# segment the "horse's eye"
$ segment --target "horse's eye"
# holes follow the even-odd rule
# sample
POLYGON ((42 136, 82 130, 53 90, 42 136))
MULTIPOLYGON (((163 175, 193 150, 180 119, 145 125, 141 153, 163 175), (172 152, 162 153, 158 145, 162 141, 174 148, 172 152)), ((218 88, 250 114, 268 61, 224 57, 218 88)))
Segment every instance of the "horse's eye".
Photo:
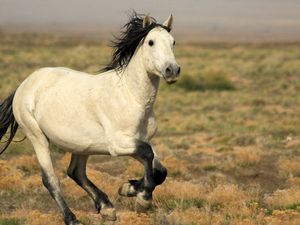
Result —
POLYGON ((176 43, 174 39, 173 45, 175 46, 176 43))
POLYGON ((148 44, 150 45, 148 46, 153 46, 154 44, 153 40, 149 40, 148 44))

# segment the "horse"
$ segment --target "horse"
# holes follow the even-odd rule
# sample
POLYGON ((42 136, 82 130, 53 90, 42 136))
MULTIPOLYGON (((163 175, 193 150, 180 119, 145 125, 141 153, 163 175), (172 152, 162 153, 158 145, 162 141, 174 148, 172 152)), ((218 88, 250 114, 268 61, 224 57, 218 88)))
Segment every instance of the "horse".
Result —
POLYGON ((122 185, 117 192, 122 196, 135 197, 135 210, 139 212, 146 212, 152 204, 152 193, 156 186, 163 183, 167 175, 167 170, 161 163, 150 142, 157 130, 156 118, 153 109, 161 78, 170 85, 178 80, 180 73, 180 67, 177 63, 174 54, 175 39, 170 34, 174 18, 171 14, 163 24, 157 22, 154 18, 146 15, 133 12, 124 26, 120 36, 113 41, 114 48, 111 61, 103 68, 100 74, 94 75, 61 67, 46 67, 37 70, 27 77, 11 95, 4 100, 0 106, 0 141, 8 130, 11 130, 8 139, 0 154, 4 152, 12 141, 19 127, 30 142, 34 149, 41 168, 43 184, 57 204, 63 216, 66 225, 81 224, 67 204, 61 192, 59 180, 54 171, 50 153, 49 142, 71 153, 71 160, 67 172, 68 176, 84 189, 94 202, 96 210, 104 220, 113 221, 117 220, 116 211, 108 196, 91 182, 85 173, 89 155, 130 156, 142 163, 144 167, 144 176, 137 180, 130 180, 122 185))

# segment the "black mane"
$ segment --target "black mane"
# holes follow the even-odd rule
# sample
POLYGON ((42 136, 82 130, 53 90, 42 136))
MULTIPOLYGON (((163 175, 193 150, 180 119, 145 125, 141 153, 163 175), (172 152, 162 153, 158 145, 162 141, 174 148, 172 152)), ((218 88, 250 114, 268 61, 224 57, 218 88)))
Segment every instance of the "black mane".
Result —
POLYGON ((159 26, 165 29, 169 32, 170 30, 169 28, 157 23, 155 19, 151 17, 151 24, 144 28, 143 25, 143 20, 145 16, 144 14, 137 14, 134 10, 130 16, 129 22, 124 25, 123 28, 124 29, 121 33, 120 37, 115 37, 115 40, 111 42, 114 49, 113 54, 111 62, 106 65, 102 70, 103 72, 114 69, 115 70, 121 70, 127 66, 133 55, 141 40, 155 27, 159 26))

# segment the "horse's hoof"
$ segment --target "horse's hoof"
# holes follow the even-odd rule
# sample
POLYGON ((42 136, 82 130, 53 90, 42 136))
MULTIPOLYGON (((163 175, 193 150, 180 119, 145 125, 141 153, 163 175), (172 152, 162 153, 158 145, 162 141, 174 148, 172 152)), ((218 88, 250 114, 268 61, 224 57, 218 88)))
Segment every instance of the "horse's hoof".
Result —
POLYGON ((142 196, 137 196, 135 204, 135 211, 138 213, 143 213, 147 211, 148 211, 149 207, 150 208, 152 202, 151 198, 150 200, 146 200, 141 197, 142 196))
POLYGON ((136 196, 137 193, 135 189, 134 190, 134 186, 129 183, 124 183, 119 189, 118 191, 119 195, 126 197, 132 197, 136 196))
POLYGON ((102 217, 105 221, 114 221, 118 218, 116 216, 116 212, 115 208, 109 207, 103 207, 100 211, 100 213, 102 217))

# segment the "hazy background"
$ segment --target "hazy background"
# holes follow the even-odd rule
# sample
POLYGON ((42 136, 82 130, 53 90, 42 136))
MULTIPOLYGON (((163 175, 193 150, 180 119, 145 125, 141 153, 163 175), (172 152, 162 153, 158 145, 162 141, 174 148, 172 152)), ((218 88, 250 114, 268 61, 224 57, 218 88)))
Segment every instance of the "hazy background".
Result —
POLYGON ((134 9, 138 12, 143 13, 149 13, 160 21, 164 21, 171 12, 175 17, 175 34, 182 38, 196 40, 211 40, 266 41, 300 41, 300 0, 186 0, 182 1, 176 0, 156 0, 152 1, 138 0, 117 1, 107 0, 53 0, 49 1, 43 0, 0 0, 0 29, 4 30, 19 31, 24 31, 55 32, 65 34, 75 33, 87 35, 105 35, 112 31, 118 30, 121 25, 127 20, 126 14, 129 10, 134 9))
MULTIPOLYGON (((87 171, 90 179, 109 196, 116 207, 118 218, 117 224, 153 225, 190 224, 245 224, 300 225, 300 93, 300 0, 181 0, 144 1, 140 0, 121 1, 80 0, 0 0, 0 102, 8 96, 33 72, 42 67, 64 67, 95 74, 109 62, 113 51, 107 42, 112 39, 111 32, 119 32, 120 27, 127 21, 126 13, 131 9, 144 13, 149 13, 160 21, 164 21, 171 12, 175 15, 174 35, 176 39, 175 57, 183 70, 177 84, 169 86, 162 79, 155 105, 158 127, 156 137, 151 141, 162 163, 168 170, 168 176, 164 184, 155 189, 152 209, 146 215, 134 212, 135 198, 122 198, 117 195, 118 188, 129 179, 139 179, 144 173, 142 164, 130 157, 92 156, 89 160, 87 171)), ((0 159, 0 225, 35 225, 64 224, 56 205, 43 185, 35 153, 28 139, 20 143, 24 136, 21 131, 0 159)), ((83 190, 65 175, 72 156, 51 144, 51 155, 66 200, 82 224, 97 225, 104 222, 99 214, 95 214, 94 205, 83 190)))

